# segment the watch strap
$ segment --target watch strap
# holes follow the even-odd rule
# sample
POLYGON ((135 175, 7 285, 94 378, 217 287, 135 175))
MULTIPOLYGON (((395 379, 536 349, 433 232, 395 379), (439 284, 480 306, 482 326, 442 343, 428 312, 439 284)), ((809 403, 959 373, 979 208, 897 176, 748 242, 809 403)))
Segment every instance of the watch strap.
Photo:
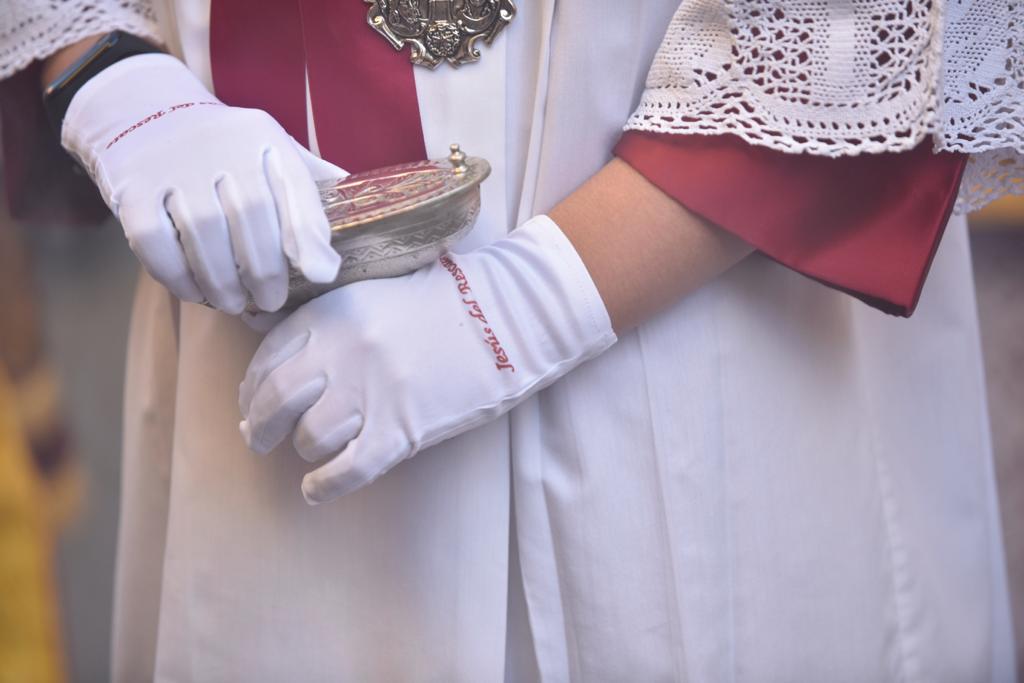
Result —
POLYGON ((73 97, 86 82, 101 71, 117 62, 132 56, 163 51, 146 40, 116 29, 102 37, 84 54, 60 74, 44 90, 44 107, 51 126, 59 133, 65 115, 73 97))

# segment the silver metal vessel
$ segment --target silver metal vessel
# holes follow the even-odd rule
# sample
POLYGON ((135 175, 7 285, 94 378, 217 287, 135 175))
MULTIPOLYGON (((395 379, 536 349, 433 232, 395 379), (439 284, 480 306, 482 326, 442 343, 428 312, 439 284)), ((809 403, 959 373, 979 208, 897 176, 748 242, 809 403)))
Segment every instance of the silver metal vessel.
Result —
MULTIPOLYGON (((321 196, 332 230, 332 245, 342 257, 342 264, 336 281, 328 284, 310 283, 293 270, 290 276, 289 293, 285 309, 292 309, 325 292, 356 281, 397 276, 414 271, 438 258, 471 229, 480 211, 480 185, 490 174, 490 166, 485 159, 467 156, 453 143, 449 158, 409 163, 352 175, 339 181, 320 184, 321 196)), ((255 312, 254 304, 250 302, 249 311, 255 312)))

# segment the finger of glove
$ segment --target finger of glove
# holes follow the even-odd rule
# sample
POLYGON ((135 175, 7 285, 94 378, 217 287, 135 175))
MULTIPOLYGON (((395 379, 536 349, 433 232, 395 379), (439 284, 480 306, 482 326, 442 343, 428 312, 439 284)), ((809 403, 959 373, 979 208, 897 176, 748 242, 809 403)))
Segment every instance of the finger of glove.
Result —
POLYGON ((373 482, 398 463, 405 459, 406 453, 395 454, 371 453, 370 441, 365 430, 359 436, 352 440, 342 452, 322 466, 305 475, 302 482, 302 492, 305 499, 310 505, 325 503, 355 491, 373 482))
POLYGON ((239 409, 243 418, 248 418, 254 396, 261 385, 271 373, 303 350, 310 341, 310 333, 304 329, 298 329, 286 319, 267 334, 250 362, 243 380, 239 388, 239 409))
POLYGON ((297 424, 293 434, 293 445, 299 456, 310 462, 317 462, 341 452, 349 442, 357 437, 362 428, 363 419, 361 414, 336 406, 337 398, 329 402, 325 396, 306 411, 297 424))
POLYGON ((350 175, 347 171, 332 163, 315 155, 292 138, 293 145, 314 180, 318 182, 344 179, 350 175))
POLYGON ((243 311, 246 303, 246 295, 241 283, 232 249, 227 223, 212 186, 208 192, 190 192, 187 199, 184 192, 173 190, 165 200, 165 206, 177 230, 194 278, 205 298, 213 307, 235 316, 243 311))
POLYGON ((322 372, 311 368, 302 355, 292 358, 267 376, 254 393, 247 419, 243 421, 240 427, 242 435, 250 449, 261 454, 269 453, 294 431, 298 422, 305 412, 321 398, 327 386, 326 378, 322 372))
POLYGON ((226 176, 217 183, 216 190, 227 221, 230 239, 241 282, 260 310, 270 312, 278 310, 286 301, 288 292, 288 265, 282 249, 280 229, 273 197, 263 177, 255 177, 243 187, 231 176, 226 176))
POLYGON ((118 207, 118 217, 122 224, 130 247, 153 278, 166 287, 173 295, 182 300, 195 303, 201 303, 205 297, 193 278, 184 250, 174 225, 164 206, 162 198, 155 198, 150 205, 145 206, 133 203, 125 203, 118 207))
POLYGON ((264 165, 265 173, 276 203, 280 224, 282 228, 281 236, 283 249, 291 264, 311 282, 324 283, 334 281, 341 263, 341 256, 332 248, 330 227, 322 206, 318 189, 309 172, 299 156, 290 152, 286 154, 272 148, 264 153, 264 165))

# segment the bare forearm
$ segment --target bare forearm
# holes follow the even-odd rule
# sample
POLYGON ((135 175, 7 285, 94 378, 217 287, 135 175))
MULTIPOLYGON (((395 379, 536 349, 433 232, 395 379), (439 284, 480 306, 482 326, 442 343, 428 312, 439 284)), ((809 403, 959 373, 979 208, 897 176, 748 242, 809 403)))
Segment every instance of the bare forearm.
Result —
POLYGON ((653 185, 626 163, 615 159, 551 211, 550 215, 572 242, 586 265, 607 307, 614 329, 620 334, 640 324, 667 306, 691 293, 750 254, 753 249, 744 242, 698 217, 653 185))
POLYGON ((41 84, 44 88, 71 65, 77 59, 87 52, 103 35, 95 35, 83 39, 59 50, 44 61, 41 76, 41 84))

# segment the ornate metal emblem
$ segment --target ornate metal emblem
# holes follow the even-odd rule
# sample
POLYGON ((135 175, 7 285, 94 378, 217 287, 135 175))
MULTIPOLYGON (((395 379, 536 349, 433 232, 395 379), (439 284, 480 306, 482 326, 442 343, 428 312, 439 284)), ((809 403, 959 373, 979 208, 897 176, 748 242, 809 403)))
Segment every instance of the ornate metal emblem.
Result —
POLYGON ((480 60, 480 53, 476 45, 481 39, 489 45, 514 17, 516 10, 513 0, 364 0, 371 5, 367 19, 368 23, 391 43, 399 51, 408 43, 411 47, 411 59, 414 64, 435 68, 444 61, 456 66, 480 60))

